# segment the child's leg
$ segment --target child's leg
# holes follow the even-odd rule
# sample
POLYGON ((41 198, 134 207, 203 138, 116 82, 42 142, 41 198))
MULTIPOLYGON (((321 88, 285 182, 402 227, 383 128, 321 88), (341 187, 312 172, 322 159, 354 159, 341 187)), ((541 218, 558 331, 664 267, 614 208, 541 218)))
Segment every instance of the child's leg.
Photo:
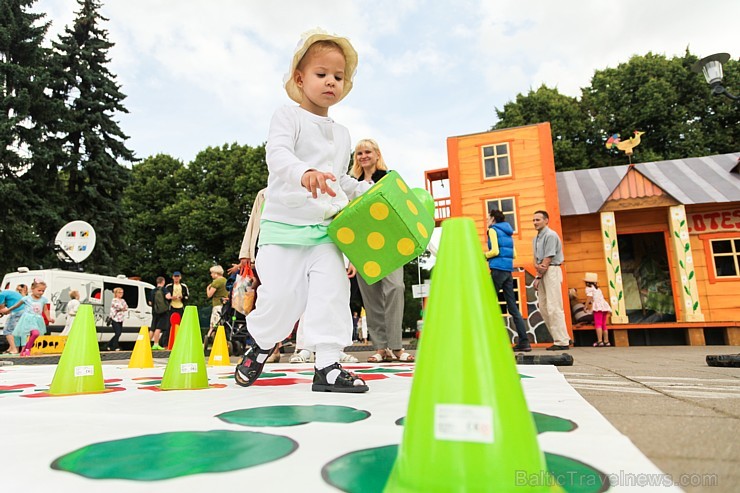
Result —
POLYGON ((295 321, 299 319, 305 308, 308 286, 307 278, 308 274, 307 252, 313 247, 265 245, 260 248, 256 261, 257 268, 260 273, 259 300, 254 309, 247 317, 247 326, 250 334, 261 348, 269 349, 289 335, 294 327, 295 321))
POLYGON ((332 243, 313 247, 311 256, 312 260, 309 275, 308 297, 304 317, 304 336, 306 347, 316 349, 316 368, 312 390, 317 391, 344 392, 365 392, 369 389, 362 379, 343 369, 339 363, 342 349, 351 344, 352 328, 352 318, 349 304, 350 288, 341 253, 332 243))
POLYGON ((272 352, 275 345, 289 335, 296 321, 304 311, 308 288, 308 277, 309 255, 311 247, 271 245, 266 245, 260 248, 256 261, 257 267, 260 273, 259 299, 254 310, 246 317, 247 327, 255 343, 249 347, 236 367, 235 380, 240 386, 251 386, 261 373, 265 363, 272 352))
POLYGON ((21 353, 22 356, 26 356, 30 355, 31 348, 32 348, 36 340, 40 334, 39 330, 33 329, 30 333, 28 340, 21 353))
MULTIPOLYGON (((310 350, 317 349, 320 343, 325 349, 332 345, 336 347, 336 359, 328 364, 339 361, 339 353, 345 347, 351 345, 352 323, 352 317, 349 305, 350 287, 344 266, 343 257, 334 244, 323 244, 312 247, 310 269, 308 275, 307 298, 303 320, 303 333, 304 343, 302 347, 310 350)), ((317 354, 317 360, 324 361, 323 357, 317 354)))
POLYGON ((603 341, 602 336, 603 338, 603 333, 605 326, 606 312, 600 311, 593 311, 594 319, 594 323, 597 333, 597 341, 603 341))

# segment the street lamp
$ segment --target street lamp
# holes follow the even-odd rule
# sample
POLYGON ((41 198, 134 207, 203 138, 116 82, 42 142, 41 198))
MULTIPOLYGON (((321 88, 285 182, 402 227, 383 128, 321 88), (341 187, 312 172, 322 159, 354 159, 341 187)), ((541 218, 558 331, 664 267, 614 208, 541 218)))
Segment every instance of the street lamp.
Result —
POLYGON ((703 73, 707 83, 711 86, 713 95, 718 95, 723 94, 733 100, 740 100, 740 97, 732 95, 722 85, 723 72, 722 65, 730 59, 729 53, 718 53, 705 57, 698 61, 691 67, 694 72, 703 73))

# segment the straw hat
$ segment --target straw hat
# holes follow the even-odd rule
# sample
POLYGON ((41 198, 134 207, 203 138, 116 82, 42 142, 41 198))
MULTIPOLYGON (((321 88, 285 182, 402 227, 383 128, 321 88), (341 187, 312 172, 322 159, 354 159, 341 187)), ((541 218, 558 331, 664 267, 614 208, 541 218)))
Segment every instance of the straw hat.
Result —
POLYGON ((586 272, 583 280, 588 283, 597 283, 598 281, 598 277, 597 273, 590 272, 586 272))
POLYGON ((299 63, 313 43, 324 40, 336 42, 342 50, 346 61, 344 85, 343 94, 338 98, 337 102, 341 101, 350 91, 353 85, 353 80, 358 62, 358 57, 357 53, 347 38, 330 34, 320 28, 315 28, 302 34, 291 62, 290 69, 284 77, 284 86, 289 97, 298 104, 302 103, 303 95, 301 90, 295 83, 293 75, 299 63))

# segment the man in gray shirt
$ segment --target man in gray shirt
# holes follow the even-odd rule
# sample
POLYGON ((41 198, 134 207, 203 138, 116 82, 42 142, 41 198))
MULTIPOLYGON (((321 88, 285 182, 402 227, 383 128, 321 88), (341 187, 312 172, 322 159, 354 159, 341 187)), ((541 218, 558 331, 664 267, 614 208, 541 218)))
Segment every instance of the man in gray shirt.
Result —
POLYGON ((537 273, 534 283, 534 287, 537 291, 540 311, 554 342, 547 350, 569 350, 570 339, 567 331, 563 307, 563 302, 561 286, 563 281, 563 275, 560 265, 564 260, 562 249, 562 243, 557 233, 548 227, 550 217, 546 211, 540 210, 533 214, 533 224, 538 233, 533 240, 533 247, 535 266, 537 273))

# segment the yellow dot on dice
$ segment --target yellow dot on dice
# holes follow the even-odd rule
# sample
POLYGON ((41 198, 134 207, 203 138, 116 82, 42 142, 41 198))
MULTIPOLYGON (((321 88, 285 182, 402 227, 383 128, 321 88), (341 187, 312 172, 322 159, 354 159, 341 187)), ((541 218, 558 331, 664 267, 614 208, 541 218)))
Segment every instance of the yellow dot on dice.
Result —
POLYGON ((351 228, 345 227, 341 227, 337 232, 337 238, 341 243, 346 244, 351 244, 355 238, 355 234, 351 228))
POLYGON ((400 188, 402 192, 407 193, 408 191, 408 190, 405 184, 401 179, 397 179, 396 182, 399 188, 400 188))
POLYGON ((400 254, 406 256, 413 254, 414 250, 414 243, 411 239, 407 238, 403 238, 398 241, 397 245, 397 249, 400 254))
POLYGON ((408 208, 414 215, 418 215, 418 211, 415 205, 409 200, 407 200, 406 203, 408 208))
POLYGON ((373 232, 368 235, 367 240, 368 245, 373 249, 376 250, 382 249, 385 243, 385 237, 380 233, 376 232, 373 232))
POLYGON ((373 218, 377 220, 383 220, 387 218, 389 213, 388 207, 383 203, 378 202, 370 205, 370 213, 373 218))
POLYGON ((363 269, 364 273, 369 277, 376 277, 380 274, 381 268, 380 270, 380 266, 377 262, 369 261, 364 264, 363 269))
POLYGON ((417 223, 417 228, 421 235, 425 238, 429 237, 428 236, 428 233, 424 225, 420 222, 417 223))

